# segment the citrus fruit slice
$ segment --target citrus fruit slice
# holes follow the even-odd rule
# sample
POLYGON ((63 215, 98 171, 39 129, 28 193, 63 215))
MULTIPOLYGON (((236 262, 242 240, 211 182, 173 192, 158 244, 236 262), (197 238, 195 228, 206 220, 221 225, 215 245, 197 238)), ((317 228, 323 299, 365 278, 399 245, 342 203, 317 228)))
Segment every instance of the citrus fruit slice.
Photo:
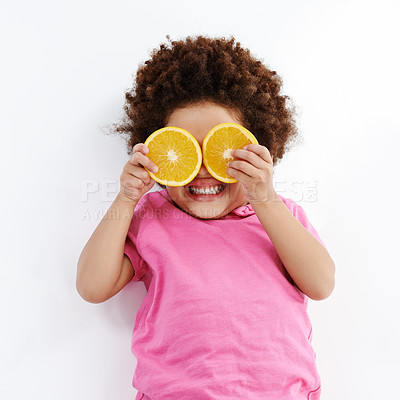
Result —
POLYGON ((169 186, 182 186, 192 181, 199 171, 202 163, 202 155, 200 145, 193 135, 181 128, 168 126, 155 131, 146 140, 144 144, 150 149, 147 155, 158 167, 158 173, 153 173, 148 171, 150 176, 158 183, 169 186))
POLYGON ((235 183, 237 180, 228 175, 226 172, 228 162, 234 159, 230 154, 233 149, 241 149, 249 144, 258 144, 257 140, 252 133, 242 126, 234 123, 223 123, 216 126, 210 130, 204 139, 202 146, 203 160, 204 165, 213 177, 225 183, 235 183))

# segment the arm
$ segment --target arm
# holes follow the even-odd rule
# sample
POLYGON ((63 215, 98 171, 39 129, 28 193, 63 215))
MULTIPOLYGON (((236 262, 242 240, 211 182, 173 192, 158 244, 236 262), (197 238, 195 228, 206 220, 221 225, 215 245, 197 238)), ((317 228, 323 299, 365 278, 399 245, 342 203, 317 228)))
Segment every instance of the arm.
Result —
POLYGON ((280 198, 262 203, 254 204, 253 208, 257 216, 272 242, 282 262, 292 278, 300 290, 309 297, 314 300, 322 300, 328 297, 332 292, 334 288, 335 282, 334 276, 335 272, 335 265, 329 254, 325 248, 293 215, 280 198))
POLYGON ((153 172, 157 172, 157 166, 145 155, 148 151, 147 147, 140 143, 134 146, 132 158, 126 163, 120 178, 121 189, 111 206, 91 236, 84 248, 78 261, 77 271, 76 286, 78 293, 88 302, 97 303, 105 301, 120 291, 134 276, 134 269, 129 259, 124 253, 125 243, 135 207, 142 196, 154 186, 155 181, 150 176, 145 167, 153 172))
POLYGON ((124 247, 126 238, 132 217, 135 204, 125 200, 119 193, 116 198, 93 233, 82 251, 78 261, 77 272, 76 287, 82 298, 91 303, 97 303, 105 301, 117 293, 132 279, 134 272, 132 265, 128 257, 124 255, 124 247))
POLYGON ((327 298, 333 290, 335 282, 334 276, 335 272, 335 265, 329 254, 322 244, 297 220, 276 193, 272 185, 273 169, 273 161, 267 148, 257 144, 251 144, 242 149, 233 150, 231 154, 237 158, 229 163, 227 173, 238 180, 242 186, 248 200, 252 205, 254 210, 264 229, 270 238, 282 262, 299 289, 311 299, 320 300, 327 298))

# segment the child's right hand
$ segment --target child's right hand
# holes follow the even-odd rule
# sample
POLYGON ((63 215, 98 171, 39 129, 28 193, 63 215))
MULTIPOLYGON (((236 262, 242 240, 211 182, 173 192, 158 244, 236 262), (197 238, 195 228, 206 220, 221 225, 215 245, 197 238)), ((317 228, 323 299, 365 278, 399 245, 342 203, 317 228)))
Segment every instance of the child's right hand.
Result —
POLYGON ((138 143, 133 148, 133 153, 131 158, 125 165, 122 173, 120 177, 120 190, 119 195, 128 200, 133 202, 136 205, 140 198, 154 186, 155 182, 150 176, 146 168, 155 174, 158 170, 157 166, 146 156, 149 150, 143 143, 138 143))

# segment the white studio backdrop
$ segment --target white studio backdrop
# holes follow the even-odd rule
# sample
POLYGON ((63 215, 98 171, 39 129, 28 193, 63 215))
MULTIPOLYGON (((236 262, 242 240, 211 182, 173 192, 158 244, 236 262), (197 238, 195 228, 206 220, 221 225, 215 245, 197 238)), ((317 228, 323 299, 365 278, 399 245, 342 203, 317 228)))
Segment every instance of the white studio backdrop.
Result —
POLYGON ((125 89, 130 88, 137 68, 169 34, 174 41, 192 35, 232 36, 283 77, 284 90, 297 107, 303 142, 287 154, 274 170, 275 190, 301 204, 322 238, 336 264, 336 288, 328 300, 308 302, 314 331, 313 344, 322 381, 322 400, 396 398, 400 356, 398 228, 398 178, 400 61, 398 49, 400 7, 398 1, 323 1, 311 0, 257 1, 147 2, 122 1, 4 1, 0 2, 1 72, 1 143, 0 147, 1 195, 1 265, 0 398, 7 400, 133 400, 137 392, 130 386, 136 363, 129 349, 135 315, 147 291, 142 282, 132 283, 104 304, 89 304, 80 298, 75 288, 76 266, 80 252, 117 193, 120 173, 128 158, 124 142, 116 136, 106 135, 104 127, 121 120, 125 89))

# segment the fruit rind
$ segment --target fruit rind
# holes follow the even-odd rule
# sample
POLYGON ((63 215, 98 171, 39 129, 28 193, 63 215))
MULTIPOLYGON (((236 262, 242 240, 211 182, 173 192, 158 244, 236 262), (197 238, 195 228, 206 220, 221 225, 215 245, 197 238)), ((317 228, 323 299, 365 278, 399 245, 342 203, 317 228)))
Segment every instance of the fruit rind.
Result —
POLYGON ((188 178, 183 181, 177 181, 161 179, 155 174, 150 171, 144 167, 149 174, 151 178, 160 184, 174 187, 183 186, 191 182, 195 177, 198 173, 201 167, 202 161, 202 153, 201 148, 197 140, 189 132, 184 129, 177 127, 171 126, 167 126, 154 131, 151 135, 150 134, 144 143, 148 148, 148 145, 155 137, 168 131, 177 131, 183 134, 191 139, 191 141, 196 148, 199 155, 200 153, 200 157, 198 157, 198 161, 195 168, 192 173, 188 178))
POLYGON ((258 144, 256 137, 247 129, 240 124, 232 123, 222 123, 217 125, 210 130, 206 136, 203 141, 202 150, 202 154, 203 162, 206 168, 210 174, 216 179, 225 183, 234 183, 238 182, 236 178, 223 177, 217 174, 210 168, 209 163, 206 156, 206 152, 207 144, 210 138, 211 138, 215 131, 222 129, 220 128, 234 127, 238 129, 246 135, 253 144, 258 144))

